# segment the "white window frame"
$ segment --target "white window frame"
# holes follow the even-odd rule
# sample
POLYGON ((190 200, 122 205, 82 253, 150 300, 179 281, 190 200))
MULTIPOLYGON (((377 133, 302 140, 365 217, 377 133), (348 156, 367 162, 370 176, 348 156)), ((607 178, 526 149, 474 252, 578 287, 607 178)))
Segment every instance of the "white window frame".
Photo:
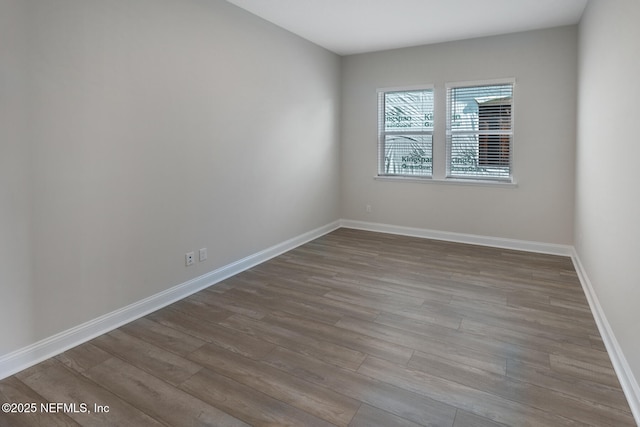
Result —
MULTIPOLYGON (((403 179, 428 180, 433 177, 433 162, 434 129, 421 131, 397 131, 385 130, 385 95, 389 93, 400 92, 423 91, 432 91, 435 103, 435 89, 433 84, 384 88, 377 90, 378 96, 378 159, 377 177, 395 179, 403 179), (431 173, 427 174, 419 174, 385 173, 385 155, 386 137, 389 135, 413 135, 418 136, 427 135, 431 137, 431 173)), ((433 115, 435 121, 435 104, 433 115)))
POLYGON ((514 78, 506 78, 502 79, 445 83, 446 110, 446 173, 445 178, 448 180, 456 180, 505 183, 514 183, 513 172, 514 134, 514 114, 515 104, 516 82, 514 78), (500 86, 503 85, 511 85, 510 130, 500 130, 482 131, 479 129, 475 131, 466 131, 456 132, 453 128, 452 123, 450 99, 450 93, 453 89, 464 88, 469 88, 489 86, 500 86), (455 174, 452 170, 452 139, 453 135, 464 135, 464 134, 481 136, 482 135, 504 135, 509 137, 509 141, 508 176, 497 174, 493 175, 489 173, 467 174, 455 174))

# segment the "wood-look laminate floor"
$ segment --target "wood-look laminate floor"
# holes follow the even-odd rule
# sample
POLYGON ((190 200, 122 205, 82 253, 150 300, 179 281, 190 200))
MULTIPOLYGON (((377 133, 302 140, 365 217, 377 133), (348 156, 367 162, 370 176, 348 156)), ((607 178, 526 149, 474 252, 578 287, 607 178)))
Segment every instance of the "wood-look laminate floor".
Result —
POLYGON ((204 426, 475 426, 631 426, 635 424, 569 258, 344 229, 338 230, 0 382, 0 402, 35 402, 39 407, 35 414, 0 414, 1 426, 103 426, 204 426), (52 405, 53 412, 43 413, 39 405, 46 402, 76 404, 76 408, 52 405))

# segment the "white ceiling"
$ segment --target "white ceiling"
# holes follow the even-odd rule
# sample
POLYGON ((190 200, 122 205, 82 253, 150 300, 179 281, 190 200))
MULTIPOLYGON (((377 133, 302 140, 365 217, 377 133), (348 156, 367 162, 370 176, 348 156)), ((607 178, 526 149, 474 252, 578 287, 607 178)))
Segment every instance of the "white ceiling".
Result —
POLYGON ((478 37, 575 24, 579 21, 588 0, 227 0, 227 1, 340 55, 344 55, 478 37))

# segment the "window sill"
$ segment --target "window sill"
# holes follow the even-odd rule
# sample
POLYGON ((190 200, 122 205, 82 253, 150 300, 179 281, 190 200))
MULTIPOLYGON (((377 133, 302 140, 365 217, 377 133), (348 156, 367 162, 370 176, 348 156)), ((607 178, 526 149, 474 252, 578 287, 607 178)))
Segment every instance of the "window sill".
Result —
POLYGON ((377 176, 373 176, 375 180, 395 182, 415 183, 438 184, 452 185, 473 186, 495 187, 508 188, 515 188, 518 186, 516 180, 508 181, 478 180, 479 179, 461 179, 451 178, 441 179, 426 177, 421 177, 389 176, 377 176))

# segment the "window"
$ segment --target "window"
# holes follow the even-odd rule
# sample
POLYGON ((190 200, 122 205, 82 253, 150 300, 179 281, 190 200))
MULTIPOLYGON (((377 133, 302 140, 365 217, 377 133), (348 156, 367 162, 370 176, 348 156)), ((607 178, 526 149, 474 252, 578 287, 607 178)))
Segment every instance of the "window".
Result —
POLYGON ((513 140, 513 104, 514 78, 478 82, 448 83, 442 90, 432 85, 415 88, 378 89, 378 177, 382 179, 410 178, 438 182, 466 182, 471 184, 504 183, 514 184, 512 174, 513 140))
POLYGON ((433 169, 432 153, 434 98, 433 88, 424 88, 415 90, 403 90, 383 91, 379 92, 379 135, 378 176, 386 176, 431 177, 433 169))
POLYGON ((513 81, 504 83, 487 85, 447 85, 447 110, 446 133, 447 155, 447 178, 468 178, 486 180, 511 180, 512 139, 513 135, 512 117, 513 81))

